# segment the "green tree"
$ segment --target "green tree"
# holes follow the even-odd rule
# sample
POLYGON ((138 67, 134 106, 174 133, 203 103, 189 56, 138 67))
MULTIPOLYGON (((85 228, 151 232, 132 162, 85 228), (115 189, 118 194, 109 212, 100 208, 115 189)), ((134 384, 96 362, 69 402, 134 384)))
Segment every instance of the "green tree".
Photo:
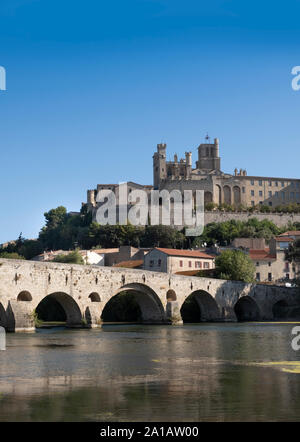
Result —
POLYGON ((81 255, 78 250, 74 250, 68 254, 60 254, 55 257, 53 261, 56 262, 64 263, 77 264, 84 264, 84 261, 81 255))
POLYGON ((249 256, 243 252, 239 250, 227 250, 220 254, 216 259, 216 272, 217 276, 221 279, 233 280, 238 281, 248 282, 249 283, 254 282, 255 267, 249 256))
POLYGON ((155 247, 176 248, 180 248, 184 247, 186 239, 183 233, 170 226, 160 225, 155 226, 146 226, 143 236, 141 238, 141 245, 145 247, 155 247))
POLYGON ((9 253, 11 252, 1 252, 0 254, 0 258, 11 259, 25 259, 24 257, 19 255, 18 253, 13 252, 9 253))

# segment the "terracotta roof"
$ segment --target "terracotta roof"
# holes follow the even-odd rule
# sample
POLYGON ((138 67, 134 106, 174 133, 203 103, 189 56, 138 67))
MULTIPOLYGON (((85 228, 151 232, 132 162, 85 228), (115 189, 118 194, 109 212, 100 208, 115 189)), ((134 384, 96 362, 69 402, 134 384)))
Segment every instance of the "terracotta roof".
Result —
POLYGON ((288 231, 283 233, 278 236, 280 237, 285 236, 289 236, 291 235, 296 236, 300 236, 300 231, 294 230, 296 231, 288 231))
POLYGON ((208 274, 212 274, 211 273, 216 270, 214 269, 197 269, 193 270, 181 271, 175 273, 175 274, 185 276, 196 276, 200 271, 202 276, 204 272, 208 274))
POLYGON ((293 239, 288 237, 275 237, 275 240, 278 242, 293 242, 293 239))
POLYGON ((270 260, 276 260, 276 256, 270 254, 270 250, 267 248, 262 250, 252 249, 249 250, 249 255, 252 260, 258 261, 263 260, 261 261, 270 260))
POLYGON ((114 253, 119 252, 119 248, 105 248, 101 249, 93 249, 89 250, 99 254, 114 253))
POLYGON ((204 252, 199 251, 195 250, 186 250, 178 249, 160 248, 156 247, 155 250, 158 250, 170 256, 174 256, 191 257, 200 258, 213 259, 216 257, 207 254, 204 252))
POLYGON ((200 269, 195 269, 197 270, 184 271, 176 272, 175 274, 179 275, 188 276, 195 276, 199 273, 200 269))
POLYGON ((129 261, 123 261, 118 263, 113 266, 115 267, 134 268, 136 268, 142 266, 144 261, 142 260, 131 260, 129 261))

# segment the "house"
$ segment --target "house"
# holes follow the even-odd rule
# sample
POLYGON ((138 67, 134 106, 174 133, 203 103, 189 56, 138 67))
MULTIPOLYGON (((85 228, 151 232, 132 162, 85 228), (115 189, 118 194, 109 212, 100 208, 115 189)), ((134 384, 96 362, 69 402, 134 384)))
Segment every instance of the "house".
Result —
POLYGON ((204 269, 211 269, 215 268, 215 257, 201 251, 195 250, 186 250, 162 248, 158 248, 156 247, 149 251, 147 255, 145 255, 144 262, 144 269, 146 270, 173 273, 196 270, 198 271, 204 269))
POLYGON ((289 237, 290 232, 285 232, 285 233, 271 239, 268 248, 260 249, 249 249, 248 253, 256 268, 256 280, 262 282, 281 282, 296 278, 296 270, 295 266, 287 261, 285 257, 285 252, 291 243, 293 243, 295 236, 294 232, 289 237))

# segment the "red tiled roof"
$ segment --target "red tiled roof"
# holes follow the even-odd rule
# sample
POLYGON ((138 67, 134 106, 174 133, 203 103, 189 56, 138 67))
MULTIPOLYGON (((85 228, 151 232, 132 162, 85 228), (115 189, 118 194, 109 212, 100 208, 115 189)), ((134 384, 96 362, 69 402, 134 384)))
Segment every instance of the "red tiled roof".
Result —
POLYGON ((204 272, 209 274, 216 269, 196 269, 194 270, 180 271, 175 273, 175 274, 185 276, 195 276, 201 272, 202 276, 204 272))
POLYGON ((293 242, 293 239, 288 237, 284 237, 285 236, 281 237, 275 237, 275 240, 278 242, 293 242))
POLYGON ((249 251, 249 255, 251 259, 256 261, 263 260, 276 260, 276 256, 270 254, 270 250, 268 249, 257 250, 255 249, 250 249, 249 251))
POLYGON ((160 248, 156 247, 155 250, 158 250, 170 256, 175 256, 190 257, 201 258, 210 259, 214 259, 214 257, 203 252, 195 250, 184 250, 178 249, 160 248))
POLYGON ((296 236, 300 236, 300 231, 294 230, 296 231, 288 231, 283 233, 278 236, 280 237, 285 236, 289 236, 291 235, 296 236))
POLYGON ((115 267, 134 268, 142 266, 144 261, 142 260, 132 260, 128 261, 123 261, 118 263, 113 266, 115 267))

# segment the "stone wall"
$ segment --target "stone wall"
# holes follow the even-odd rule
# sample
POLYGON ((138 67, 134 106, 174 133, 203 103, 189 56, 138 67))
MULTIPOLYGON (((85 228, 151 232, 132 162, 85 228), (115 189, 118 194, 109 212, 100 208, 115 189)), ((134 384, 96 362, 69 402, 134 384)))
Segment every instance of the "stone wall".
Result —
POLYGON ((254 217, 261 221, 265 219, 271 221, 275 224, 280 227, 286 226, 289 222, 293 223, 296 222, 300 222, 300 214, 295 214, 273 213, 246 213, 242 212, 234 213, 218 211, 214 211, 210 212, 205 212, 205 224, 216 222, 223 222, 231 220, 242 221, 246 221, 254 217))

